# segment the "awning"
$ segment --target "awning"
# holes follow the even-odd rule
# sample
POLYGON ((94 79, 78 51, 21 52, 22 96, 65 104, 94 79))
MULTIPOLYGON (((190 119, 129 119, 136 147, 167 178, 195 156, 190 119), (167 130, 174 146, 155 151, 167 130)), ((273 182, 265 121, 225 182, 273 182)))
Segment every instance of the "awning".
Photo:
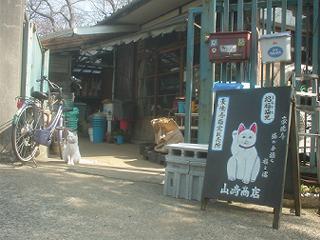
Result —
POLYGON ((110 39, 121 36, 121 35, 126 34, 134 33, 140 30, 139 26, 134 25, 130 25, 108 25, 100 26, 82 27, 56 32, 49 34, 41 39, 43 46, 50 49, 54 51, 57 50, 57 51, 79 49, 83 46, 105 41, 105 39, 110 39))
POLYGON ((111 50, 116 46, 122 44, 127 44, 141 40, 151 37, 155 37, 173 32, 181 32, 185 31, 187 26, 186 23, 186 15, 181 15, 176 17, 175 17, 168 20, 151 26, 147 28, 142 28, 139 32, 121 36, 98 44, 93 47, 91 46, 90 45, 89 49, 97 49, 97 48, 105 50, 111 50))

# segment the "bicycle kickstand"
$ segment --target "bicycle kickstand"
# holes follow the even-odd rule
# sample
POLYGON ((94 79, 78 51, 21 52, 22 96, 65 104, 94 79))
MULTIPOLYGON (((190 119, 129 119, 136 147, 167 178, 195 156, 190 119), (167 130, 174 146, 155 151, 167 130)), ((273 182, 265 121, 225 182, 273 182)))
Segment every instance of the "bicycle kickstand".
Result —
POLYGON ((35 166, 36 169, 38 166, 37 162, 36 161, 34 157, 32 160, 35 166))

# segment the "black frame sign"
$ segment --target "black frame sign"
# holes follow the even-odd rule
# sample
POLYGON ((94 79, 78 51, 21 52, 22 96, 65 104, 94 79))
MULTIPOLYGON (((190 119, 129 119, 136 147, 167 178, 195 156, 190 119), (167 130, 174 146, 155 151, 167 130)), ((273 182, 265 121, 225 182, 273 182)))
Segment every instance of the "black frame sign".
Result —
MULTIPOLYGON (((275 214, 273 227, 278 229, 284 191, 289 144, 289 137, 292 117, 292 91, 291 87, 279 87, 277 88, 270 88, 235 90, 217 91, 215 99, 215 109, 213 117, 209 145, 207 163, 203 188, 202 207, 204 210, 208 199, 216 199, 248 203, 273 207, 275 214)), ((294 185, 299 183, 289 183, 290 187, 294 185)), ((295 140, 290 142, 295 145, 295 140)))

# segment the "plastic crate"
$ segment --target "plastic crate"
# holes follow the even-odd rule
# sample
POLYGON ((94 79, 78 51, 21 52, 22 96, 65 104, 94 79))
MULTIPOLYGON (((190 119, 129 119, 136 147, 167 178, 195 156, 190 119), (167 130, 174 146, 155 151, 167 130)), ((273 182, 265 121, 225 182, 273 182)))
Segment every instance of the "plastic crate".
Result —
POLYGON ((206 162, 195 161, 191 161, 190 163, 189 178, 189 199, 191 200, 195 200, 200 201, 201 199, 203 186, 204 180, 205 170, 206 166, 206 162))
POLYGON ((170 196, 178 198, 182 198, 190 200, 195 200, 200 201, 201 199, 206 163, 207 159, 208 145, 196 144, 171 144, 167 146, 169 152, 166 156, 166 161, 167 165, 165 173, 166 174, 165 179, 164 194, 170 196))
POLYGON ((183 163, 173 160, 168 160, 170 161, 166 161, 165 178, 164 190, 164 194, 170 196, 178 198, 183 198, 188 199, 188 195, 189 193, 188 189, 189 183, 188 185, 189 179, 189 164, 187 163, 183 163))
POLYGON ((167 171, 166 169, 166 175, 165 179, 164 192, 165 195, 170 196, 177 198, 181 198, 188 199, 189 192, 188 189, 189 183, 188 185, 189 179, 188 173, 187 173, 176 171, 172 169, 168 169, 167 171))

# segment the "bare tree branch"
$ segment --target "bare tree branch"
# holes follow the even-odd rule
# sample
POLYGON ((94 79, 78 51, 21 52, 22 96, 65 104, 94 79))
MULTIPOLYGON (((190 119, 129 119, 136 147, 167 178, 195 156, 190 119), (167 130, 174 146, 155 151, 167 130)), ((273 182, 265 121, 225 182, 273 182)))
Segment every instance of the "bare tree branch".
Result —
POLYGON ((35 22, 41 34, 45 34, 49 32, 62 30, 63 29, 74 28, 78 26, 91 25, 95 24, 116 11, 123 6, 129 3, 132 0, 27 0, 26 9, 29 19, 35 22))

